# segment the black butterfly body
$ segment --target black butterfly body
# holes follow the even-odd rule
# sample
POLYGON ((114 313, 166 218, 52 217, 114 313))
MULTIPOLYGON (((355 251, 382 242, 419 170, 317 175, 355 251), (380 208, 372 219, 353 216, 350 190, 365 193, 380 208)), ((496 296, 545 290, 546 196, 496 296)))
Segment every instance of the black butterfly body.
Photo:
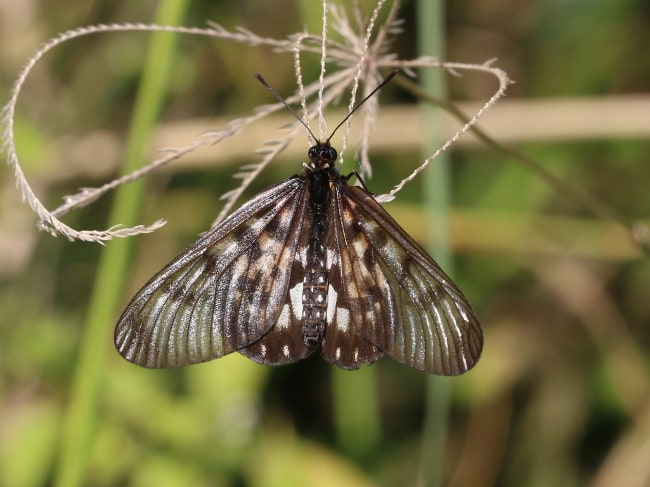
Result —
POLYGON ((209 360, 237 351, 262 364, 275 365, 291 363, 303 359, 319 348, 325 360, 349 370, 373 362, 385 354, 404 365, 435 374, 454 375, 467 371, 477 362, 482 348, 482 333, 475 312, 453 282, 412 238, 385 211, 363 187, 348 185, 349 176, 341 176, 335 168, 337 153, 327 142, 311 146, 304 172, 265 189, 171 261, 136 294, 119 319, 115 333, 116 348, 127 360, 146 367, 177 367, 209 360))

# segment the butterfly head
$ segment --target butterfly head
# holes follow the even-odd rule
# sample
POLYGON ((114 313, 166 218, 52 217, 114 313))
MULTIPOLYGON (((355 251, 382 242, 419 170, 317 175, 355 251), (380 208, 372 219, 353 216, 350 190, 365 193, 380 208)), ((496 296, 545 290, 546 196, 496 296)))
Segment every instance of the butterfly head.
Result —
POLYGON ((313 170, 325 170, 335 166, 335 162, 338 156, 336 149, 330 146, 329 141, 323 143, 319 142, 308 150, 308 155, 310 162, 309 167, 313 170))

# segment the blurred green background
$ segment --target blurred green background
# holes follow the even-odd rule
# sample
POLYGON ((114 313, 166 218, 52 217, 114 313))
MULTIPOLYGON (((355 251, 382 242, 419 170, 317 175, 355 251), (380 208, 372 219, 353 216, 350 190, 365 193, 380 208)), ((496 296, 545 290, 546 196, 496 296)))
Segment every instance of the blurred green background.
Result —
MULTIPOLYGON (((463 377, 440 380, 452 389, 444 453, 430 459, 423 454, 423 429, 429 413, 426 375, 384 359, 355 373, 335 369, 316 356, 282 369, 262 367, 236 355, 179 370, 144 370, 126 362, 113 350, 113 325, 130 296, 156 271, 210 225, 223 205, 219 197, 238 183, 231 178, 240 165, 257 161, 253 150, 291 119, 288 114, 271 119, 254 135, 240 134, 237 143, 211 146, 148 178, 136 223, 166 218, 169 225, 154 234, 100 246, 52 238, 34 229, 35 218, 17 193, 9 168, 0 168, 0 486, 381 486, 434 484, 456 486, 650 486, 650 298, 650 264, 618 224, 598 218, 564 191, 551 188, 513 158, 466 137, 452 150, 448 244, 454 256, 454 278, 481 316, 485 334, 484 355, 476 368, 463 377), (101 302, 112 248, 129 257, 127 274, 108 279, 118 302, 101 302), (437 464, 437 481, 426 471, 437 464)), ((650 56, 650 6, 646 0, 557 1, 458 0, 444 4, 445 15, 429 24, 445 38, 447 60, 481 63, 494 57, 514 81, 505 100, 480 125, 500 143, 518 149, 569 184, 591 193, 629 218, 647 221, 650 213, 650 56)), ((52 208, 79 187, 101 185, 120 172, 150 34, 112 33, 79 38, 52 51, 33 72, 20 99, 16 120, 17 151, 35 191, 52 208)), ((295 88, 290 56, 213 39, 179 36, 151 150, 189 143, 209 128, 218 128, 271 99, 251 75, 259 71, 283 95, 295 88)), ((13 79, 32 51, 60 31, 95 23, 154 21, 163 2, 56 1, 0 1, 0 91, 6 100, 13 79)), ((177 1, 178 24, 201 26, 213 19, 229 29, 240 26, 266 37, 283 38, 304 28, 320 33, 319 1, 177 1)), ((399 121, 419 116, 417 100, 394 84, 383 91, 379 123, 395 136, 372 144, 373 178, 366 184, 377 193, 386 192, 421 162, 425 140, 413 142, 399 121)), ((387 208, 413 236, 425 244, 423 182, 418 179, 387 208)), ((482 75, 447 78, 451 98, 472 106, 492 95, 496 83, 482 75)), ((113 194, 64 219, 75 228, 102 229, 109 226, 113 194)), ((391 46, 404 60, 418 55, 416 4, 406 1, 401 11, 405 29, 391 46)), ((253 185, 253 192, 300 170, 306 142, 273 163, 253 185)), ((305 79, 316 78, 317 59, 306 60, 305 79)), ((326 116, 332 127, 340 118, 340 110, 326 116)))

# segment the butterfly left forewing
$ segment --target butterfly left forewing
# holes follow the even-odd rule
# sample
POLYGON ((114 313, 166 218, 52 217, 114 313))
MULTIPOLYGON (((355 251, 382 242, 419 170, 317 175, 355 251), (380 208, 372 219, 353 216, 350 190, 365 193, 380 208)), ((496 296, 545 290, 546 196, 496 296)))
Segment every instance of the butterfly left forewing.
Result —
POLYGON ((342 258, 342 275, 353 284, 346 288, 352 322, 362 337, 395 360, 413 368, 441 375, 455 375, 465 372, 477 362, 482 346, 482 333, 476 315, 467 301, 452 281, 437 265, 362 187, 349 186, 342 177, 333 190, 334 207, 338 210, 338 251, 349 254, 349 258, 342 258))
POLYGON ((134 363, 148 367, 176 367, 213 359, 254 343, 269 330, 279 315, 289 290, 290 272, 302 226, 306 200, 304 182, 297 176, 273 186, 255 197, 173 260, 141 289, 131 301, 120 318, 115 333, 116 346, 123 356, 134 363))

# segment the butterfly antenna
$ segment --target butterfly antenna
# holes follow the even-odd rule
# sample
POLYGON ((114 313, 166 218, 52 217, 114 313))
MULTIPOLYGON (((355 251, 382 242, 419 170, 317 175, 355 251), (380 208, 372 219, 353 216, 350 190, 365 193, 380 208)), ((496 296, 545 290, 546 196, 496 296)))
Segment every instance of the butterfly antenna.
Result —
POLYGON ((276 99, 282 103, 288 110, 306 129, 314 141, 319 141, 303 118, 289 105, 285 99, 281 97, 273 87, 266 82, 266 81, 260 74, 256 73, 255 78, 266 88, 274 95, 276 99))
POLYGON ((390 82, 392 78, 401 71, 398 69, 394 69, 388 74, 384 80, 380 83, 366 96, 356 105, 354 106, 346 116, 333 130, 327 140, 328 143, 333 136, 340 127, 346 123, 357 110, 359 108, 378 91, 383 88, 386 84, 390 82))

